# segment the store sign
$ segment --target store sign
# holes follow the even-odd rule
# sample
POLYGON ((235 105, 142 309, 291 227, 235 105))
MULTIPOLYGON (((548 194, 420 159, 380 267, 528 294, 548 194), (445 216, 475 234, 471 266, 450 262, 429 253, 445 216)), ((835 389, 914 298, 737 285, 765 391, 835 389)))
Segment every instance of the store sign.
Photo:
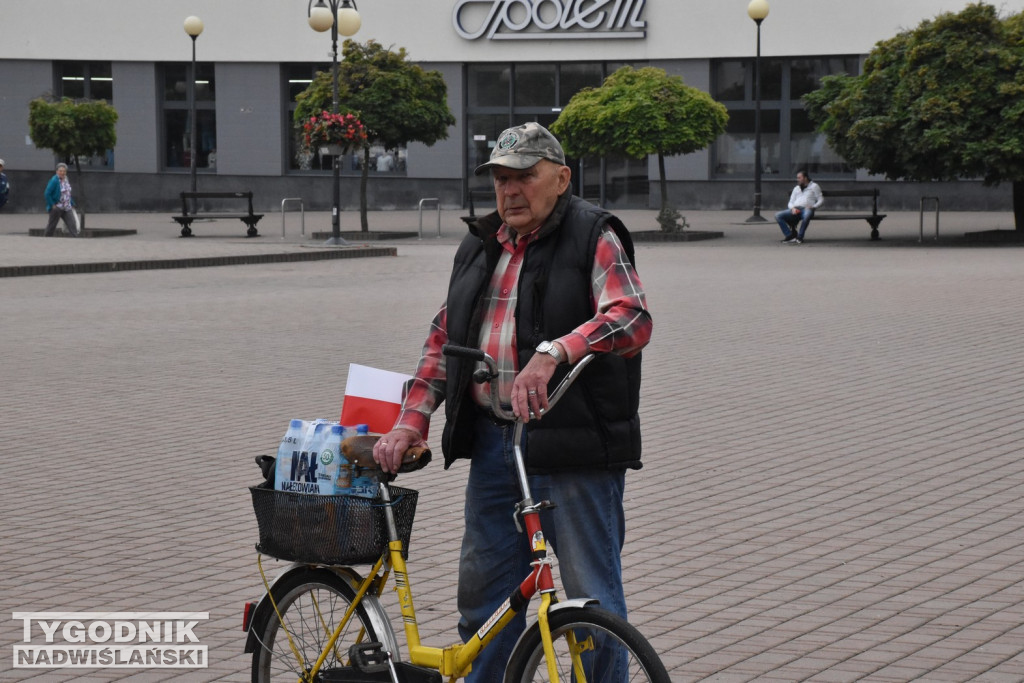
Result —
POLYGON ((646 23, 642 18, 646 0, 457 0, 453 12, 453 24, 457 33, 466 40, 475 40, 485 36, 489 40, 633 39, 644 38, 646 34, 646 23))

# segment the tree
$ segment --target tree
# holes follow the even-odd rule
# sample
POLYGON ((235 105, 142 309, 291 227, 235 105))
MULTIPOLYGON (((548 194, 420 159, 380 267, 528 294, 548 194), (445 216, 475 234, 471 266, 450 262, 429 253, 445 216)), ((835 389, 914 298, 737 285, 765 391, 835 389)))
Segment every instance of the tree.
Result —
POLYGON ((29 125, 31 138, 36 147, 51 150, 62 159, 73 159, 79 188, 78 199, 83 229, 85 225, 85 191, 79 158, 105 154, 116 145, 116 124, 118 117, 116 110, 104 100, 85 100, 75 101, 65 97, 57 102, 38 97, 29 103, 29 125))
POLYGON ((860 76, 839 75, 823 78, 821 88, 803 97, 809 115, 832 147, 849 162, 889 178, 925 181, 981 177, 988 186, 1012 181, 1016 230, 1024 230, 1024 17, 1019 14, 1001 20, 994 6, 976 2, 958 13, 945 13, 875 45, 860 76))
POLYGON ((664 157, 690 153, 705 148, 725 131, 728 115, 726 108, 701 90, 685 85, 682 78, 669 75, 662 69, 652 67, 636 68, 625 66, 608 76, 599 88, 584 88, 572 98, 552 126, 552 130, 560 139, 567 153, 577 157, 589 155, 603 156, 614 154, 640 159, 657 153, 660 182, 660 209, 658 221, 664 231, 672 231, 687 227, 678 225, 678 214, 668 203, 664 157))
MULTIPOLYGON (((339 111, 353 111, 367 128, 368 142, 378 142, 389 150, 416 140, 430 146, 448 137, 448 128, 456 122, 447 104, 447 88, 441 74, 408 62, 405 49, 390 50, 371 40, 364 45, 352 40, 345 40, 342 51, 343 58, 339 65, 339 111)), ((332 91, 331 74, 320 72, 304 92, 298 95, 294 121, 298 123, 323 110, 332 111, 332 91)), ((368 231, 367 208, 367 189, 370 148, 369 143, 363 147, 363 158, 360 191, 361 231, 368 231)))

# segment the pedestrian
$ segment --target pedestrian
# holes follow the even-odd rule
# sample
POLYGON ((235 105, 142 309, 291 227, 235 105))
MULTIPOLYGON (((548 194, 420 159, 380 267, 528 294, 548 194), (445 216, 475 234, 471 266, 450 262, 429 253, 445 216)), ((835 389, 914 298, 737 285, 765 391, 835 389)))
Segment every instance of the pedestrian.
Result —
POLYGON ((379 172, 391 172, 394 168, 394 160, 391 154, 387 152, 385 152, 379 156, 376 161, 376 170, 379 172))
POLYGON ((775 218, 784 235, 783 244, 802 244, 808 225, 814 214, 815 210, 823 204, 824 199, 820 187, 811 180, 806 170, 799 170, 796 177, 797 184, 792 191, 787 210, 781 211, 775 214, 775 218), (799 231, 794 227, 799 223, 799 231))
MULTIPOLYGON (((395 471, 407 446, 423 444, 431 413, 444 402, 446 419, 442 441, 446 469, 457 459, 470 458, 458 586, 459 631, 468 641, 530 571, 531 552, 527 540, 516 528, 511 512, 521 496, 511 462, 513 425, 491 414, 488 386, 470 382, 475 363, 441 355, 443 343, 480 348, 496 359, 500 370, 498 390, 503 402, 525 421, 524 455, 534 498, 555 502, 555 509, 542 512, 544 530, 558 561, 567 598, 596 597, 603 608, 626 617, 620 562, 625 533, 623 502, 626 469, 640 469, 641 448, 638 413, 642 350, 653 329, 644 291, 634 268, 632 240, 620 219, 571 194, 571 172, 558 139, 536 122, 504 130, 489 158, 475 173, 491 172, 498 210, 473 222, 457 251, 446 301, 432 322, 422 356, 395 425, 375 446, 374 456, 385 470, 395 471), (548 416, 548 394, 576 361, 590 352, 597 356, 548 416)), ((475 660, 467 681, 500 681, 512 649, 526 622, 522 611, 475 660)))
POLYGON ((8 202, 10 185, 7 177, 4 171, 4 160, 0 158, 0 209, 8 202))
POLYGON ((54 235, 58 221, 62 219, 69 234, 73 237, 79 237, 78 222, 74 212, 74 202, 70 183, 67 179, 67 165, 61 161, 56 168, 56 173, 48 182, 45 192, 45 196, 49 218, 44 234, 48 237, 54 235))

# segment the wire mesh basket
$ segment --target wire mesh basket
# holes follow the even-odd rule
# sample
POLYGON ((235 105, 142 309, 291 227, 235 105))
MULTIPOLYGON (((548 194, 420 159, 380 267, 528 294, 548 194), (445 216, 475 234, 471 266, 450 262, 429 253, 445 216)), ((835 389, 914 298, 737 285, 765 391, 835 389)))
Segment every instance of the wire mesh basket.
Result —
MULTIPOLYGON (((384 503, 378 499, 347 495, 316 495, 293 493, 254 485, 250 490, 259 529, 258 551, 279 559, 306 563, 332 565, 373 564, 387 547, 388 537, 384 503)), ((399 538, 403 541, 403 555, 407 556, 418 491, 391 486, 390 490, 399 538)))

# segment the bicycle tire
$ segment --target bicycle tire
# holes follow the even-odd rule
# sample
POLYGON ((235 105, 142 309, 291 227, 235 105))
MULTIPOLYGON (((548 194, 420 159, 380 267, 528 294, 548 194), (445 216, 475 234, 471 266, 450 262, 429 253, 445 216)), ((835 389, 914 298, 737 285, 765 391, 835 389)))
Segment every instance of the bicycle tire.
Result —
MULTIPOLYGON (((335 573, 327 569, 310 567, 293 574, 272 588, 272 595, 294 644, 301 654, 305 666, 300 666, 276 614, 271 614, 258 635, 259 643, 253 653, 252 682, 259 683, 296 682, 316 661, 337 624, 355 598, 355 590, 335 573)), ((320 671, 348 665, 348 647, 359 642, 377 641, 377 636, 363 606, 360 604, 320 671)))
MULTIPOLYGON (((595 649, 582 655, 587 683, 619 683, 630 682, 671 683, 670 677, 654 649, 639 631, 618 615, 593 606, 558 609, 551 613, 549 619, 556 657, 556 667, 561 681, 575 681, 568 638, 571 633, 578 642, 594 645, 595 649), (622 665, 617 667, 608 661, 608 647, 612 642, 619 650, 622 665)), ((524 634, 511 655, 504 679, 505 683, 536 683, 550 681, 544 654, 539 624, 535 622, 524 634)))

